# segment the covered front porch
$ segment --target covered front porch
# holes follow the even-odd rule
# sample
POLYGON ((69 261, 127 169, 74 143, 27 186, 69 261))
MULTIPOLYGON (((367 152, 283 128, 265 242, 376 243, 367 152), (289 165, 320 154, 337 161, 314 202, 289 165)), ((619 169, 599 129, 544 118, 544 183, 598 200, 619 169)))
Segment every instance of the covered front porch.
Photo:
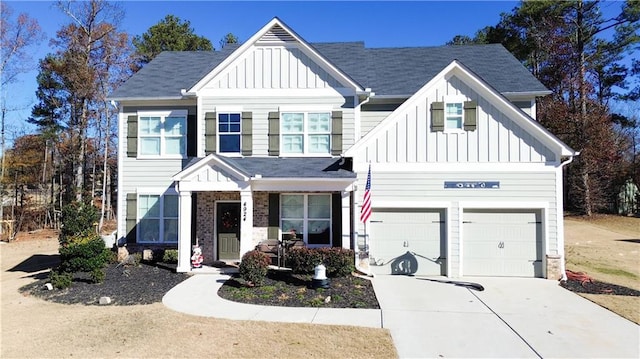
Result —
POLYGON ((179 198, 178 272, 191 272, 191 257, 193 245, 199 245, 204 257, 203 264, 212 264, 217 261, 238 262, 245 253, 255 248, 261 241, 282 239, 294 230, 297 238, 310 247, 337 246, 347 248, 353 248, 352 228, 353 188, 356 177, 346 159, 336 158, 225 157, 213 154, 203 158, 193 159, 174 179, 179 198))

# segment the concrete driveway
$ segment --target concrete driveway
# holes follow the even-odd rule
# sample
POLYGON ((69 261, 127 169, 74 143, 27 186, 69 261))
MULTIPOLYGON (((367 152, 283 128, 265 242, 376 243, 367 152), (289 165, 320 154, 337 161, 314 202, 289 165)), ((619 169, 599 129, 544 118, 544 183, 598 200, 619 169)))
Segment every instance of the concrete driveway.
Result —
POLYGON ((379 275, 372 280, 382 311, 382 327, 389 329, 401 358, 424 358, 453 357, 494 358, 636 358, 640 357, 640 327, 633 323, 587 300, 560 287, 557 282, 543 279, 511 278, 466 278, 462 280, 479 283, 485 287, 484 291, 477 291, 462 287, 430 280, 448 280, 443 278, 396 276, 379 275))

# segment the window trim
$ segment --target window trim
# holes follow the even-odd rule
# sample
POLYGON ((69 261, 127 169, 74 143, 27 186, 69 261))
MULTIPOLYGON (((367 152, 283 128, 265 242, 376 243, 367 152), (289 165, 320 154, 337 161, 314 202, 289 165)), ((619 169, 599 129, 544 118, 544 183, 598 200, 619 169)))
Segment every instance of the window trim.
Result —
MULTIPOLYGON (((148 190, 140 190, 136 192, 136 243, 146 244, 169 245, 176 245, 180 241, 178 236, 175 242, 171 241, 165 241, 165 226, 164 221, 168 219, 175 219, 179 224, 180 218, 180 196, 175 190, 169 191, 158 191, 146 189, 148 190), (142 226, 140 225, 142 219, 140 207, 141 202, 140 199, 143 196, 159 196, 159 216, 151 218, 149 219, 156 219, 159 221, 158 236, 158 241, 145 241, 141 235, 142 226), (177 217, 165 217, 164 213, 165 203, 165 196, 173 196, 177 198, 177 217)), ((179 231, 177 234, 179 236, 179 231)))
POLYGON ((323 108, 313 108, 311 107, 303 109, 289 108, 281 108, 279 110, 279 135, 280 149, 279 147, 280 156, 294 157, 299 156, 307 156, 326 157, 332 155, 332 137, 333 115, 331 109, 323 108), (284 133, 283 128, 284 122, 283 115, 288 114, 293 114, 296 113, 301 113, 303 116, 303 129, 301 133, 284 133), (328 115, 328 123, 329 127, 327 131, 310 133, 308 128, 309 120, 309 114, 324 114, 328 115), (326 135, 328 139, 327 152, 317 153, 309 151, 309 138, 313 135, 326 135), (284 148, 285 142, 283 137, 287 135, 302 135, 302 152, 300 153, 287 152, 284 148))
POLYGON ((467 133, 464 128, 465 112, 465 107, 464 109, 465 102, 469 100, 464 96, 456 95, 458 96, 447 96, 443 99, 444 105, 443 112, 444 110, 444 133, 467 133), (460 116, 460 127, 454 128, 448 126, 447 105, 451 104, 459 104, 462 108, 462 112, 460 116))
POLYGON ((162 110, 160 111, 138 111, 137 114, 138 120, 137 139, 138 145, 137 158, 142 159, 183 159, 187 158, 188 126, 188 110, 162 110), (159 136, 160 138, 160 154, 142 154, 143 149, 141 138, 147 137, 145 135, 141 135, 141 122, 143 117, 160 117, 161 128, 159 136), (181 154, 166 154, 166 137, 179 137, 177 136, 166 136, 164 132, 164 125, 167 117, 182 117, 184 122, 184 133, 181 137, 183 138, 183 146, 182 144, 181 154))
POLYGON ((224 110, 222 111, 216 111, 216 153, 221 155, 228 156, 241 156, 242 152, 242 125, 243 127, 242 111, 230 110, 224 110), (239 140, 239 148, 237 152, 223 152, 220 150, 221 142, 222 142, 220 138, 221 134, 220 127, 220 115, 238 115, 240 118, 239 126, 240 124, 240 130, 236 133, 231 133, 225 132, 224 134, 238 135, 239 140))
POLYGON ((302 239, 306 246, 310 248, 314 248, 333 247, 333 211, 332 202, 333 198, 331 193, 306 193, 298 192, 288 193, 284 193, 280 193, 279 208, 279 229, 280 233, 279 238, 282 238, 284 234, 288 234, 288 230, 283 229, 283 220, 301 220, 303 223, 302 239), (309 244, 309 222, 316 220, 325 220, 329 222, 329 244, 309 244), (282 209, 284 202, 282 197, 289 195, 299 195, 303 196, 303 218, 284 218, 282 209), (329 218, 309 218, 309 196, 323 196, 328 197, 329 201, 328 207, 329 211, 329 218))

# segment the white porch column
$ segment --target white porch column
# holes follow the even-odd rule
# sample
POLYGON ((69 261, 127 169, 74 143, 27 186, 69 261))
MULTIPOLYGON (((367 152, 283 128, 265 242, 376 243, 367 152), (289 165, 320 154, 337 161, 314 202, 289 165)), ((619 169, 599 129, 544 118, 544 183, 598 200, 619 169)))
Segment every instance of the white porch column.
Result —
POLYGON ((351 225, 350 221, 351 215, 351 192, 346 191, 342 191, 341 196, 341 203, 342 227, 341 231, 342 241, 342 247, 348 249, 356 249, 351 247, 351 225))
POLYGON ((190 191, 179 191, 179 220, 178 252, 178 261, 177 272, 189 272, 191 269, 191 263, 190 259, 191 255, 191 235, 192 213, 192 199, 190 191))
POLYGON ((240 192, 241 202, 241 207, 240 238, 240 260, 245 253, 254 249, 253 238, 253 199, 251 190, 244 190, 240 192))

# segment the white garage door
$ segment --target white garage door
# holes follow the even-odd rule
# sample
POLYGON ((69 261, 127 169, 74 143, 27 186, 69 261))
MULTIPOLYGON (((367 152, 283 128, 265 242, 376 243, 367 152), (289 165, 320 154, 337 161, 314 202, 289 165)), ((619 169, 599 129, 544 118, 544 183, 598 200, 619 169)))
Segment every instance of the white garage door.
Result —
POLYGON ((540 210, 465 210, 463 214, 462 254, 463 276, 507 276, 542 277, 542 226, 540 210))
POLYGON ((370 256, 376 261, 371 265, 372 272, 380 274, 446 275, 446 256, 444 210, 432 209, 373 209, 369 226, 370 244, 370 256))

